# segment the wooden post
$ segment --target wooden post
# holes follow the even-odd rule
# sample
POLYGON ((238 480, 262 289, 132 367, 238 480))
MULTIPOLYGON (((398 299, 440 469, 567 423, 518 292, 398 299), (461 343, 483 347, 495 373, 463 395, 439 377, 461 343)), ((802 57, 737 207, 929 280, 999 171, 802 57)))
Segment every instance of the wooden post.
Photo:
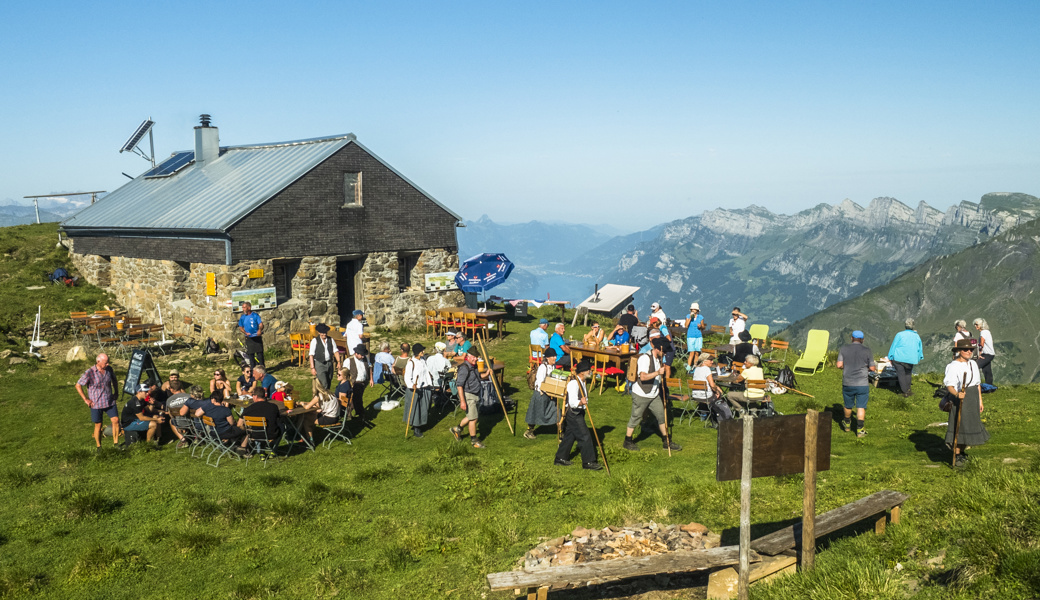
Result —
POLYGON ((806 412, 804 437, 805 445, 802 540, 801 567, 803 571, 812 569, 814 565, 815 549, 815 513, 817 453, 818 411, 811 409, 806 412))
POLYGON ((750 498, 752 474, 753 439, 753 427, 754 419, 749 416, 744 416, 743 423, 742 460, 741 481, 739 551, 739 567, 738 600, 747 600, 750 574, 749 560, 750 540, 750 498))

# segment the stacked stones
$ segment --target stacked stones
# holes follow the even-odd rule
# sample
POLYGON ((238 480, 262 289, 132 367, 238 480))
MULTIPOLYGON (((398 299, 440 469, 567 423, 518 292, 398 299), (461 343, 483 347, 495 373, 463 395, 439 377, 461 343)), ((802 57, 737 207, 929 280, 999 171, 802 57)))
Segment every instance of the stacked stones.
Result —
POLYGON ((660 525, 651 521, 640 526, 620 527, 606 527, 600 530, 578 527, 568 536, 562 536, 540 544, 527 553, 520 568, 533 570, 599 560, 607 560, 630 556, 649 556, 675 551, 684 551, 714 548, 720 545, 720 536, 711 532, 703 525, 693 522, 683 525, 660 525))

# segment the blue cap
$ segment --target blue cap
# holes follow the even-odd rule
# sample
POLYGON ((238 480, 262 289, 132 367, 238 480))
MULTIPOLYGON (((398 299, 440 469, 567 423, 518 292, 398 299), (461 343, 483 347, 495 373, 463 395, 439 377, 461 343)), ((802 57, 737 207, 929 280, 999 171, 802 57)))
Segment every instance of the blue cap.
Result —
POLYGON ((359 316, 363 316, 364 314, 364 312, 363 311, 358 309, 353 311, 353 315, 354 317, 359 316))
POLYGON ((549 321, 545 318, 541 318, 539 321, 539 324, 548 324, 549 321))
POLYGON ((852 338, 857 339, 862 339, 865 337, 863 332, 859 330, 856 330, 852 332, 852 338))

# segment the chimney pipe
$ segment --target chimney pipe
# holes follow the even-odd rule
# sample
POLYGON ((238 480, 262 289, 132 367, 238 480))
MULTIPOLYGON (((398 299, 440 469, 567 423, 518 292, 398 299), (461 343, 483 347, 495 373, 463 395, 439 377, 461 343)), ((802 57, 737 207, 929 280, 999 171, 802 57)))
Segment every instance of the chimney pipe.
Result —
POLYGON ((195 135, 195 162, 196 166, 202 166, 211 161, 219 157, 219 132, 218 128, 210 126, 211 118, 207 113, 200 115, 200 126, 194 127, 195 135))

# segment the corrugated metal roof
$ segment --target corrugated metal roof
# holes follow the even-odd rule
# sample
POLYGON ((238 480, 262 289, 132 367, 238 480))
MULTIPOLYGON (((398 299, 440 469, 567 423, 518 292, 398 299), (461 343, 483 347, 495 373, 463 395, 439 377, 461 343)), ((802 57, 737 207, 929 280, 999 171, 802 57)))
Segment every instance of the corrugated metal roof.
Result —
POLYGON ((606 312, 614 312, 641 288, 638 287, 615 284, 605 284, 599 288, 598 294, 593 294, 577 306, 584 307, 591 311, 606 312))
POLYGON ((69 228, 142 229, 161 229, 225 231, 251 211, 312 169, 331 155, 356 139, 352 133, 340 136, 271 144, 221 148, 221 156, 201 166, 193 165, 169 177, 147 178, 141 175, 63 222, 61 226, 69 228))

